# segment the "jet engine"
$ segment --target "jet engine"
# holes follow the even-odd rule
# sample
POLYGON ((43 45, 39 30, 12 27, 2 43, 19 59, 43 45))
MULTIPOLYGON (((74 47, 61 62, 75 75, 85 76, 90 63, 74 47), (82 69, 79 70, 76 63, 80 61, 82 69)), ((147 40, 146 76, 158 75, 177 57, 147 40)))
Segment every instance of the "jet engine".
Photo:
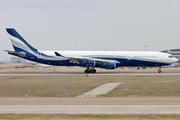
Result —
POLYGON ((79 66, 86 67, 94 67, 95 65, 95 61, 93 60, 82 60, 84 61, 80 61, 78 64, 79 66))
POLYGON ((111 69, 115 69, 116 67, 116 63, 110 63, 106 62, 108 63, 103 63, 99 65, 100 68, 111 69))

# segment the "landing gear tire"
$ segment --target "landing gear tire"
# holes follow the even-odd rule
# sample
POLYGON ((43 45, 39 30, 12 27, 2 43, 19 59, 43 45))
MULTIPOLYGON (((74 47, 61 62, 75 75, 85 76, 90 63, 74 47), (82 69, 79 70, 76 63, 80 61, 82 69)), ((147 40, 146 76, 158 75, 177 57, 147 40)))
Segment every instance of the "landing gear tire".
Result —
POLYGON ((89 69, 88 71, 87 69, 83 72, 88 73, 89 73, 89 69))
POLYGON ((87 69, 83 72, 86 73, 96 73, 96 70, 95 69, 89 70, 87 69))
POLYGON ((90 73, 96 73, 96 70, 94 69, 90 71, 92 72, 90 73))
POLYGON ((161 73, 161 70, 158 70, 158 73, 161 73))

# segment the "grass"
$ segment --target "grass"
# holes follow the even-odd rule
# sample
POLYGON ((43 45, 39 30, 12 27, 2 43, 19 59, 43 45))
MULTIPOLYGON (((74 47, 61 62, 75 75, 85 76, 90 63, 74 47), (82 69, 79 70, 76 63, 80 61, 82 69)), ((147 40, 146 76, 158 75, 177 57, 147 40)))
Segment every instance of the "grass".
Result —
POLYGON ((130 114, 126 114, 110 115, 100 114, 96 115, 92 114, 0 114, 0 120, 42 120, 46 119, 55 120, 72 120, 76 119, 85 120, 105 120, 103 119, 110 120, 179 120, 180 116, 180 114, 167 114, 163 115, 157 114, 146 114, 142 115, 130 114))
POLYGON ((26 91, 28 92, 28 96, 31 97, 61 97, 60 89, 65 88, 67 92, 68 90, 69 95, 64 94, 63 96, 66 97, 74 97, 78 95, 82 94, 95 88, 103 84, 113 82, 118 82, 122 83, 109 94, 109 93, 106 94, 99 97, 172 97, 177 96, 175 97, 180 97, 180 76, 127 76, 123 76, 119 75, 115 76, 90 76, 86 77, 85 75, 83 76, 54 76, 48 75, 50 76, 0 76, 0 97, 24 97, 26 91))
POLYGON ((10 78, 8 79, 19 79, 24 77, 22 76, 15 76, 10 78))

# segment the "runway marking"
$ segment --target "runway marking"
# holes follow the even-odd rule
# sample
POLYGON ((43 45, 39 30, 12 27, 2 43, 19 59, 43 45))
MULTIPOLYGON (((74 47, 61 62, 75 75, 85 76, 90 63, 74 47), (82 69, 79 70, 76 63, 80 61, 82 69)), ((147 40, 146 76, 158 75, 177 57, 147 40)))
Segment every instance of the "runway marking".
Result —
POLYGON ((104 84, 95 88, 96 89, 92 89, 92 90, 81 95, 76 96, 78 97, 96 97, 100 95, 106 94, 115 88, 122 83, 106 83, 108 84, 104 84))
MULTIPOLYGON (((74 75, 72 76, 77 75, 82 75, 86 76, 86 74, 82 73, 0 73, 0 76, 21 76, 19 75, 24 76, 37 76, 52 75, 59 75, 70 76, 74 75)), ((180 73, 95 73, 93 74, 87 74, 91 76, 92 75, 94 76, 99 75, 180 75, 180 73)))
POLYGON ((99 105, 86 106, 82 106, 78 105, 80 106, 0 106, 0 114, 10 113, 23 114, 37 113, 52 114, 56 114, 58 113, 63 114, 61 113, 68 114, 179 114, 180 112, 180 105, 111 105, 97 106, 99 105))

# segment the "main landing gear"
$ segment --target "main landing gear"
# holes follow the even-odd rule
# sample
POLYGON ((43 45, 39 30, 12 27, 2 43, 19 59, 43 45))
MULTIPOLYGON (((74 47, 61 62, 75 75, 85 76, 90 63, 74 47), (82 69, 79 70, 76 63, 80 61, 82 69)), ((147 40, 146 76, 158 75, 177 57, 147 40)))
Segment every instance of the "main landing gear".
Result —
POLYGON ((94 69, 90 69, 88 68, 83 72, 88 73, 96 73, 96 70, 94 69))

